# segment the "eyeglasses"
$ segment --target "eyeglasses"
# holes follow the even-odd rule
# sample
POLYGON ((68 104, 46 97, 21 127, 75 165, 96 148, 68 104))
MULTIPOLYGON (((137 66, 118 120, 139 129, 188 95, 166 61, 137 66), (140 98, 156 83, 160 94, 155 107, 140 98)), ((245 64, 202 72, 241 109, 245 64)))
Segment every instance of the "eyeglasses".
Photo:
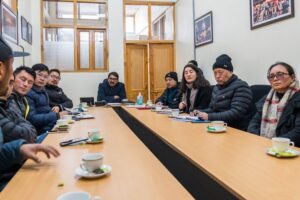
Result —
POLYGON ((115 78, 110 77, 107 79, 111 80, 116 81, 119 79, 117 78, 115 78))
POLYGON ((61 80, 61 77, 60 76, 50 75, 50 77, 54 79, 61 80))
POLYGON ((42 73, 37 73, 36 75, 42 78, 47 79, 48 79, 49 76, 42 73))
POLYGON ((274 74, 269 74, 267 77, 269 81, 273 81, 276 76, 276 79, 283 79, 284 75, 289 75, 289 73, 279 72, 278 72, 274 74))

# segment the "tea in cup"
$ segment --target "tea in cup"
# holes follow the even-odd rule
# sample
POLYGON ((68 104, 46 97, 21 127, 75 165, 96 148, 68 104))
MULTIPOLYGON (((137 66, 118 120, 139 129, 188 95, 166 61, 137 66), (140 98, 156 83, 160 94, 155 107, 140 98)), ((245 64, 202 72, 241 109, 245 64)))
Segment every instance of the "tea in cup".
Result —
POLYGON ((101 137, 99 129, 90 129, 92 130, 88 130, 88 136, 91 141, 97 141, 101 139, 101 137))
POLYGON ((284 152, 288 150, 289 148, 294 146, 294 142, 291 142, 290 139, 287 138, 275 137, 273 138, 272 139, 272 146, 273 144, 272 148, 277 152, 284 152))
POLYGON ((178 110, 180 109, 172 109, 171 112, 172 117, 176 117, 179 116, 180 111, 178 110))
POLYGON ((221 131, 225 129, 226 129, 227 125, 228 124, 223 121, 212 121, 210 127, 213 128, 215 128, 213 129, 217 131, 221 131))
POLYGON ((100 153, 86 153, 88 154, 84 154, 82 158, 83 163, 80 165, 81 169, 82 169, 90 173, 91 173, 100 168, 102 168, 101 167, 103 163, 103 155, 100 153))

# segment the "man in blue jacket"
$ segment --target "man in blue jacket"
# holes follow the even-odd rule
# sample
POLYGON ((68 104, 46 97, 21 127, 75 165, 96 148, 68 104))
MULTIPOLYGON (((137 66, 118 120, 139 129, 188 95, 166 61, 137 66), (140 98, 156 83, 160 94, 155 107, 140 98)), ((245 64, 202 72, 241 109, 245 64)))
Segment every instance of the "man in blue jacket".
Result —
POLYGON ((126 99, 126 94, 125 87, 123 83, 119 82, 119 77, 118 73, 114 72, 110 72, 107 79, 104 80, 103 83, 100 83, 98 88, 98 92, 97 101, 106 101, 106 103, 119 103, 123 100, 121 99, 126 99))
MULTIPOLYGON (((45 153, 49 158, 51 154, 56 157, 59 156, 59 152, 53 147, 47 145, 39 144, 25 144, 27 143, 24 139, 20 139, 5 143, 3 143, 3 137, 2 130, 0 127, 0 176, 3 171, 7 171, 14 165, 23 163, 25 159, 31 159, 38 163, 42 161, 35 155, 40 151, 45 153)), ((13 72, 13 60, 14 54, 12 50, 8 44, 0 37, 0 97, 6 94, 8 90, 8 86, 9 80, 13 72)), ((19 55, 23 56, 22 54, 19 55)))

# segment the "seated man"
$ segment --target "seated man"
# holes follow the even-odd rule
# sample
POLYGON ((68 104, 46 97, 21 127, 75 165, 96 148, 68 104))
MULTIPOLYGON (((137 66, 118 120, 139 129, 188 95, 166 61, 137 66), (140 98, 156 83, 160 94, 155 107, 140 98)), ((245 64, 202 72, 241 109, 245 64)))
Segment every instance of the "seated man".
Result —
POLYGON ((212 97, 209 107, 200 111, 195 111, 194 114, 198 115, 201 119, 210 121, 219 120, 225 121, 229 126, 243 130, 246 130, 250 119, 250 107, 252 99, 252 93, 250 88, 246 82, 238 78, 233 72, 233 66, 231 62, 231 59, 228 55, 224 54, 217 58, 213 66, 214 75, 217 83, 217 85, 213 88, 212 97))
POLYGON ((58 87, 59 82, 61 78, 60 75, 60 71, 57 69, 51 69, 49 74, 50 74, 48 82, 45 88, 49 97, 49 104, 52 109, 52 111, 56 112, 63 111, 65 107, 66 108, 71 108, 73 107, 73 103, 72 100, 67 97, 63 91, 62 88, 58 87))
POLYGON ((157 99, 155 103, 167 106, 173 109, 178 108, 181 99, 180 96, 180 90, 178 81, 178 77, 176 72, 170 72, 165 75, 165 79, 167 87, 164 91, 162 95, 157 99))
POLYGON ((26 119, 28 115, 29 111, 29 107, 28 102, 25 96, 31 89, 33 85, 36 75, 34 71, 30 68, 25 66, 19 66, 14 72, 14 79, 15 77, 14 83, 12 95, 11 95, 9 103, 9 109, 11 110, 21 117, 25 118, 26 119))
POLYGON ((110 72, 107 79, 104 80, 103 83, 100 83, 98 88, 98 92, 97 101, 105 101, 108 103, 118 103, 122 101, 122 99, 126 99, 126 93, 124 84, 118 81, 119 77, 118 73, 114 72, 110 72))
POLYGON ((38 133, 41 134, 45 133, 53 128, 57 120, 61 118, 64 115, 68 113, 64 111, 57 113, 52 111, 49 105, 49 98, 45 88, 44 88, 48 80, 49 70, 47 66, 43 64, 35 64, 32 68, 36 74, 36 78, 34 84, 32 88, 26 97, 28 101, 30 109, 29 110, 28 119, 35 127, 38 133))
MULTIPOLYGON (((17 164, 23 164, 24 160, 28 158, 32 159, 36 162, 42 162, 36 155, 39 151, 45 152, 49 158, 50 154, 56 157, 59 156, 59 152, 53 147, 41 144, 26 144, 27 142, 22 139, 15 140, 11 142, 3 143, 3 136, 1 126, 0 129, 0 172, 7 171, 13 166, 17 164)), ((13 71, 13 54, 12 50, 8 44, 0 37, 0 96, 6 96, 8 89, 8 84, 13 71)))
POLYGON ((4 142, 7 142, 19 139, 23 139, 27 141, 29 143, 33 143, 36 141, 37 133, 35 129, 31 123, 30 125, 30 122, 25 120, 22 116, 20 116, 13 111, 8 108, 10 104, 8 99, 11 95, 13 89, 14 77, 13 75, 12 75, 9 82, 8 89, 5 95, 4 96, 0 96, 0 126, 2 129, 3 134, 4 138, 4 142))

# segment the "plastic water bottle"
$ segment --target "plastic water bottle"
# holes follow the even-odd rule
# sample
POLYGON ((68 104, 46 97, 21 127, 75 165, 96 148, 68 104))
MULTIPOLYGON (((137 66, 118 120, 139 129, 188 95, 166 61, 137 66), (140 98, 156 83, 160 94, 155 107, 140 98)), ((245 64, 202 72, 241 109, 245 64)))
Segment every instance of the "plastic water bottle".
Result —
POLYGON ((137 103, 136 101, 137 105, 143 105, 143 97, 139 91, 139 93, 137 97, 137 103))

